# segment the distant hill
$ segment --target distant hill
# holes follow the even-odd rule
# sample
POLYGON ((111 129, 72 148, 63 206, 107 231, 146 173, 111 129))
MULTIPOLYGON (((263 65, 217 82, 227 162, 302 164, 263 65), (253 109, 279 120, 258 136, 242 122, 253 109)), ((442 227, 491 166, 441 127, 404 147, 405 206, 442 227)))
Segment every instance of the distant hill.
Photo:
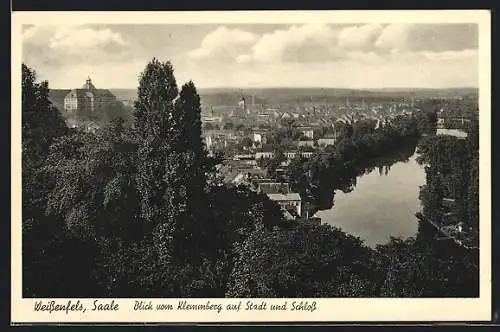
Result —
POLYGON ((136 100, 137 96, 137 89, 107 89, 114 95, 115 95, 118 100, 123 102, 126 103, 132 103, 136 100))
POLYGON ((212 93, 201 90, 200 93, 200 97, 202 104, 207 105, 237 105, 243 96, 244 97, 248 106, 250 106, 253 102, 256 105, 270 103, 264 98, 266 97, 262 98, 262 94, 254 94, 253 96, 247 92, 248 93, 242 93, 238 90, 222 92, 218 92, 212 93))
MULTIPOLYGON (((288 104, 309 102, 318 103, 344 103, 348 97, 349 102, 359 102, 364 99, 366 102, 375 101, 396 101, 404 99, 408 100, 412 98, 440 98, 458 96, 478 96, 478 88, 460 88, 438 89, 412 88, 388 88, 359 90, 351 89, 323 88, 254 88, 248 89, 226 88, 210 88, 208 89, 199 89, 200 97, 203 105, 222 106, 236 105, 243 95, 247 101, 248 106, 252 104, 252 95, 256 105, 263 104, 273 104, 288 103, 288 104)), ((137 99, 137 89, 109 89, 118 99, 126 104, 131 105, 137 99)), ((61 90, 56 89, 50 91, 49 97, 57 108, 64 106, 63 105, 64 96, 71 90, 67 89, 61 90)))
MULTIPOLYGON (((202 104, 209 105, 237 105, 237 104, 242 96, 240 90, 233 89, 229 89, 225 91, 208 91, 200 90, 200 97, 202 104)), ((119 100, 124 101, 135 101, 137 97, 137 89, 109 89, 119 100)), ((254 99, 255 104, 267 103, 266 100, 256 95, 254 99)), ((252 101, 252 96, 248 93, 243 95, 247 101, 249 105, 252 101)))
MULTIPOLYGON (((200 89, 201 96, 208 100, 214 100, 218 96, 223 96, 229 99, 237 99, 241 94, 245 95, 247 99, 250 103, 252 96, 255 96, 256 104, 260 103, 267 104, 293 103, 316 102, 335 102, 342 99, 356 97, 360 94, 361 91, 345 89, 331 89, 309 88, 263 88, 241 89, 233 89, 218 88, 214 89, 200 89)), ((367 97, 374 95, 372 92, 363 92, 362 94, 367 97)))
POLYGON ((233 95, 232 100, 242 93, 246 96, 250 96, 254 95, 256 99, 263 100, 262 103, 266 103, 274 104, 278 103, 329 102, 344 102, 348 97, 350 102, 357 102, 363 99, 367 102, 371 100, 397 100, 415 98, 447 97, 460 96, 478 95, 478 88, 431 89, 369 89, 363 90, 328 88, 274 88, 234 89, 217 88, 219 89, 200 89, 201 96, 208 100, 215 100, 217 96, 223 96, 224 98, 231 99, 228 95, 233 95))
POLYGON ((365 90, 371 92, 387 94, 388 95, 395 95, 402 94, 404 95, 411 94, 417 97, 423 98, 424 97, 440 97, 461 96, 478 95, 480 89, 472 87, 459 87, 457 88, 436 89, 418 88, 392 88, 370 89, 365 90))

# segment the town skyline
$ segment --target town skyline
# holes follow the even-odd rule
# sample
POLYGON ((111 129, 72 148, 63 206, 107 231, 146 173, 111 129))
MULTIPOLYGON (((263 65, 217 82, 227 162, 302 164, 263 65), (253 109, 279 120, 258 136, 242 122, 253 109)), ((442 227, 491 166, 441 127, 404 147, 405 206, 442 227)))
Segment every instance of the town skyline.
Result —
POLYGON ((39 25, 23 26, 23 61, 34 68, 41 79, 49 81, 49 86, 54 89, 72 89, 90 76, 97 86, 106 88, 135 89, 138 84, 138 77, 145 64, 154 57, 162 61, 171 61, 180 83, 192 80, 200 89, 299 88, 331 88, 365 90, 385 88, 390 89, 437 89, 478 87, 478 30, 475 24, 367 24, 214 24, 138 25, 89 25, 57 26, 39 25))

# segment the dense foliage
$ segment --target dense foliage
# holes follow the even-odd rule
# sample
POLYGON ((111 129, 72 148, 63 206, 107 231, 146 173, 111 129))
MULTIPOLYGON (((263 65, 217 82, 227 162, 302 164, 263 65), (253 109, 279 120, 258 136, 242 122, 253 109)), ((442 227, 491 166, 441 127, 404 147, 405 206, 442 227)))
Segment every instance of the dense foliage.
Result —
POLYGON ((269 231, 259 227, 236 249, 238 256, 231 274, 227 295, 233 297, 325 297, 376 296, 377 288, 372 280, 374 275, 371 268, 370 249, 362 245, 361 241, 327 225, 317 226, 300 225, 290 230, 281 230, 277 229, 269 231))
POLYGON ((425 165, 427 185, 422 188, 421 193, 424 209, 424 215, 440 224, 447 222, 443 218, 443 212, 453 213, 455 219, 462 221, 466 225, 478 230, 479 186, 479 165, 478 132, 477 122, 473 122, 477 125, 470 127, 467 138, 463 139, 449 135, 441 135, 428 137, 420 142, 417 150, 419 154, 418 162, 425 165), (442 205, 443 199, 454 200, 454 205, 447 212, 442 205))
POLYGON ((369 172, 375 168, 387 167, 400 160, 407 160, 413 153, 421 133, 419 126, 420 122, 417 117, 405 117, 401 116, 378 126, 375 120, 362 120, 351 123, 347 123, 342 126, 336 146, 317 150, 311 158, 297 158, 290 163, 288 170, 288 175, 292 189, 300 193, 303 198, 322 209, 331 208, 335 190, 351 191, 355 185, 357 176, 369 172))

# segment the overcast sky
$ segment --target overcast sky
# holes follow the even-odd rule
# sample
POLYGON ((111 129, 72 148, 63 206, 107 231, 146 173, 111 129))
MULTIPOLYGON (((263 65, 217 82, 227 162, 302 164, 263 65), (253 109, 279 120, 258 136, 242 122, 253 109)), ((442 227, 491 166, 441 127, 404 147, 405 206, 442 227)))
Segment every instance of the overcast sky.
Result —
POLYGON ((226 87, 324 87, 355 88, 412 87, 432 88, 453 87, 474 87, 478 85, 478 26, 471 24, 365 24, 333 25, 317 24, 283 25, 94 25, 80 26, 23 26, 23 61, 36 70, 40 79, 49 80, 50 88, 74 88, 82 85, 89 75, 97 88, 137 88, 139 74, 153 57, 172 61, 177 79, 181 83, 191 79, 199 88, 226 87))

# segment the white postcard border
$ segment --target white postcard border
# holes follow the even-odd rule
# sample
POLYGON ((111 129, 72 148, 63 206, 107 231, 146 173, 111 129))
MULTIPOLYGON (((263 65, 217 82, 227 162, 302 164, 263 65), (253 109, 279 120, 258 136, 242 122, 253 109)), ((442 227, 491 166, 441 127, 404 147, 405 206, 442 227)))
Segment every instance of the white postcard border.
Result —
POLYGON ((12 197, 11 242, 11 322, 16 323, 82 323, 86 322, 129 323, 160 322, 276 322, 297 321, 314 322, 343 321, 352 322, 399 321, 491 321, 491 135, 490 131, 491 95, 491 39, 490 12, 485 10, 425 10, 395 11, 330 11, 178 12, 13 12, 12 17, 12 63, 11 80, 12 86, 11 149, 11 193, 12 197), (34 311, 35 302, 53 300, 76 303, 78 299, 30 299, 22 298, 21 222, 21 96, 21 26, 25 24, 145 24, 170 24, 291 23, 303 23, 307 22, 354 23, 376 22, 381 23, 473 23, 479 24, 479 43, 480 169, 480 297, 473 299, 258 299, 114 299, 114 303, 120 306, 120 311, 91 311, 94 301, 110 302, 112 299, 79 299, 81 303, 87 307, 86 313, 46 312, 34 311), (156 311, 133 311, 135 300, 157 303, 170 303, 176 308, 179 301, 185 300, 193 304, 215 303, 224 305, 241 303, 242 309, 238 312, 223 310, 219 313, 215 311, 180 311, 176 310, 156 311), (269 305, 305 301, 310 304, 315 301, 317 309, 313 311, 245 311, 247 300, 258 304, 263 300, 269 305))

